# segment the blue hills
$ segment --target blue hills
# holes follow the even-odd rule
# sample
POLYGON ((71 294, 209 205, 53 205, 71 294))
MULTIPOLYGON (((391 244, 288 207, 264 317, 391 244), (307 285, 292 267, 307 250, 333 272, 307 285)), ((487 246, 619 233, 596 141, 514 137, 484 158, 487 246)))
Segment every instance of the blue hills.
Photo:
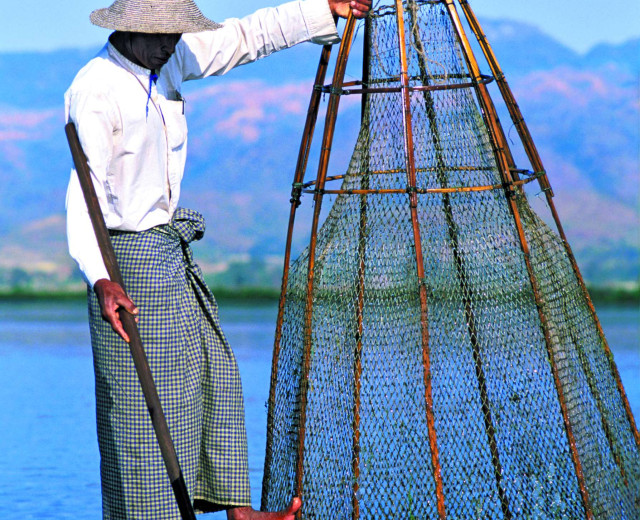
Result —
MULTIPOLYGON (((586 280, 592 285, 636 284, 640 257, 638 182, 640 175, 640 103, 637 87, 640 76, 640 38, 617 45, 598 45, 585 54, 577 54, 534 27, 506 20, 483 20, 483 25, 533 135, 556 195, 556 205, 586 280)), ((195 249, 204 269, 219 285, 278 285, 289 209, 289 193, 309 97, 321 48, 306 44, 230 72, 227 76, 192 83, 186 92, 190 151, 180 204, 202 210, 209 224, 208 235, 195 249)), ((71 161, 64 135, 63 94, 79 68, 99 49, 63 49, 54 52, 0 53, 0 181, 6 194, 0 209, 0 289, 23 287, 51 289, 78 285, 80 278, 67 254, 64 233, 64 199, 71 161)), ((342 173, 350 156, 358 125, 359 99, 345 99, 340 116, 336 146, 329 173, 342 173)), ((360 78, 360 64, 356 58, 346 72, 350 79, 360 78)), ((518 137, 503 109, 502 120, 513 142, 518 137)), ((311 200, 303 199, 302 223, 308 216, 311 200)), ((295 247, 301 250, 307 238, 299 236, 295 247)), ((498 91, 492 90, 498 105, 498 91)))

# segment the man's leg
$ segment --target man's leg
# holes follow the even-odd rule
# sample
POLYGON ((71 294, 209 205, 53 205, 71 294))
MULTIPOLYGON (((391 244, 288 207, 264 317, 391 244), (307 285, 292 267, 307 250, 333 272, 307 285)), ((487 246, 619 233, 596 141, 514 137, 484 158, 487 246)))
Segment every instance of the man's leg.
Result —
POLYGON ((240 377, 234 355, 220 327, 216 303, 207 298, 199 310, 200 318, 202 353, 201 379, 202 407, 202 432, 198 478, 194 495, 197 509, 204 511, 222 510, 231 507, 250 506, 251 500, 248 470, 247 442, 244 418, 244 405, 240 377))
MULTIPOLYGON (((96 388, 98 438, 101 456, 101 477, 103 496, 103 517, 110 520, 161 518, 165 520, 180 518, 139 383, 128 347, 101 318, 98 304, 92 294, 91 309, 91 326, 96 388)), ((201 415, 199 405, 188 396, 194 395, 188 383, 188 357, 183 340, 177 349, 171 341, 159 343, 152 336, 147 325, 155 323, 154 313, 139 296, 142 313, 140 325, 146 352, 151 366, 186 481, 194 485, 197 468, 201 415)))
MULTIPOLYGON (((193 312, 198 306, 186 277, 182 252, 177 237, 163 229, 154 229, 141 233, 113 233, 112 240, 129 294, 140 310, 138 327, 188 489, 195 487, 200 451, 200 437, 202 430, 202 408, 200 388, 201 344, 199 330, 200 324, 193 312)), ((167 475, 128 345, 112 331, 110 325, 103 320, 96 295, 89 291, 90 324, 96 379, 98 434, 101 457, 104 519, 113 520, 178 520, 180 515, 167 475)))
POLYGON ((301 507, 300 498, 294 498, 287 509, 277 512, 258 512, 251 507, 248 467, 246 432, 244 421, 244 407, 240 377, 235 358, 221 329, 215 302, 209 301, 205 306, 209 308, 202 314, 203 365, 202 369, 203 419, 202 443, 197 491, 195 495, 197 509, 207 511, 227 509, 228 520, 294 520, 295 514, 301 507))

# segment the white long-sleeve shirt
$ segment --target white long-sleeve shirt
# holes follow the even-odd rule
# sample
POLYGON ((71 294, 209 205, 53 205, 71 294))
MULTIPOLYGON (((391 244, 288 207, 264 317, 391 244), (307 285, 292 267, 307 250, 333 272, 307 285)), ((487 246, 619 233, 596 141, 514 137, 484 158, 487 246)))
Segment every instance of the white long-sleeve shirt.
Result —
MULTIPOLYGON (((276 8, 262 9, 244 19, 228 19, 219 30, 183 35, 174 54, 161 69, 156 84, 150 81, 150 71, 129 61, 109 43, 79 72, 65 95, 66 119, 75 123, 83 149, 87 157, 97 195, 108 228, 126 231, 141 231, 170 222, 178 203, 186 158, 187 128, 180 91, 183 81, 223 74, 236 66, 251 62, 304 41, 322 44, 334 43, 339 40, 335 24, 326 0, 307 0, 288 3, 276 8)), ((85 280, 92 286, 100 279, 109 277, 101 257, 75 170, 72 170, 67 193, 67 234, 70 254, 77 262, 85 280)))

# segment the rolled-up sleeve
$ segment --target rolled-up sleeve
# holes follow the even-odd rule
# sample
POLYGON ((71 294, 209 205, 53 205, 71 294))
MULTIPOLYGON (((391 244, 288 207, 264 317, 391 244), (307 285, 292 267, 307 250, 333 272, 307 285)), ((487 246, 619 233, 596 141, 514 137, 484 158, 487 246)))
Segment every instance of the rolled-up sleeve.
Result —
POLYGON ((331 44, 339 41, 336 25, 326 0, 305 0, 286 3, 278 7, 261 9, 251 15, 241 19, 231 19, 224 21, 222 29, 184 35, 176 50, 177 60, 182 70, 182 80, 191 80, 213 75, 221 75, 238 66, 258 60, 280 50, 308 41, 320 44, 331 44))

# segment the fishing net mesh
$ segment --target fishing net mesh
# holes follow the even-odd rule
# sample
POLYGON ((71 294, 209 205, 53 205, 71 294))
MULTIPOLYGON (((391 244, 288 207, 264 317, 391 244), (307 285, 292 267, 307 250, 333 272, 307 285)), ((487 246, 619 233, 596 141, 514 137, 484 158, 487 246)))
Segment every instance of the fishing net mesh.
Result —
MULTIPOLYGON (((560 237, 531 210, 523 190, 515 190, 516 207, 521 219, 540 296, 539 311, 511 208, 504 189, 433 193, 425 190, 499 185, 503 183, 473 87, 411 92, 411 114, 417 175, 420 246, 424 260, 424 280, 417 277, 414 231, 407 190, 402 100, 400 92, 369 94, 358 139, 338 196, 318 233, 314 254, 313 283, 309 286, 309 247, 290 267, 273 387, 276 396, 270 410, 270 436, 263 488, 263 509, 283 508, 297 491, 303 493, 302 519, 405 519, 438 517, 432 445, 437 446, 445 508, 449 519, 521 518, 570 519, 585 518, 585 505, 568 439, 566 420, 572 429, 591 509, 596 519, 640 518, 640 457, 602 339, 560 237), (427 406, 432 399, 434 426, 429 428, 427 406), (426 289, 426 307, 420 303, 421 283, 426 289), (562 413, 558 387, 566 402, 566 415, 562 413)), ((471 81, 462 50, 445 6, 439 2, 408 2, 405 17, 410 85, 464 85, 471 81)), ((369 87, 400 87, 400 61, 395 7, 378 5, 369 22, 369 87)))

